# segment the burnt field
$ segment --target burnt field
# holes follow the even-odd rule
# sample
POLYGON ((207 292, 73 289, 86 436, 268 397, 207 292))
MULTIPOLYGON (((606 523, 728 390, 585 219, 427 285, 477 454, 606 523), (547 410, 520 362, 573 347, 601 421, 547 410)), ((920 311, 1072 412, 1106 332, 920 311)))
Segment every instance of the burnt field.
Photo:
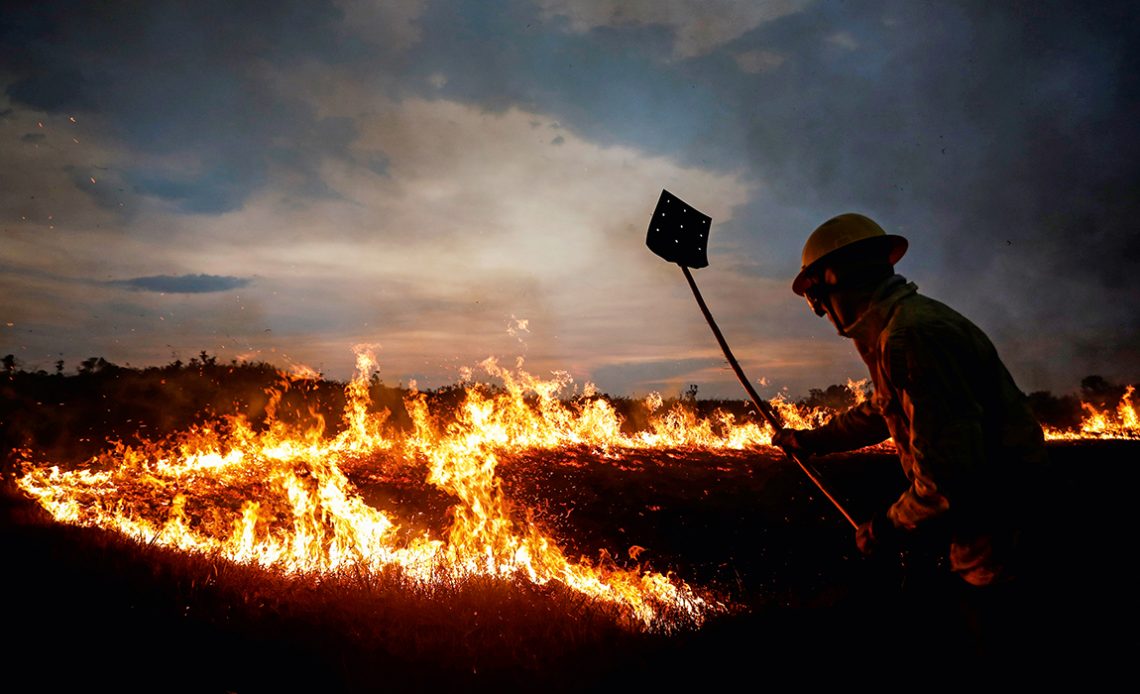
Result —
MULTIPOLYGON (((1026 684, 1074 674, 1088 683, 1127 672, 1140 644, 1133 555, 1138 524, 1131 495, 1140 482, 1138 441, 1083 440, 1051 443, 1040 514, 1028 525, 1024 582, 992 599, 1019 607, 1020 626, 970 623, 975 598, 939 564, 939 546, 913 546, 902 554, 865 558, 856 551, 850 526, 795 466, 766 445, 714 450, 692 446, 636 449, 577 444, 501 450, 492 486, 517 524, 537 528, 567 555, 592 566, 659 572, 688 585, 717 608, 700 624, 681 621, 672 629, 643 629, 616 608, 558 584, 483 576, 417 582, 393 571, 346 567, 318 574, 288 575, 105 530, 59 523, 16 486, 24 459, 73 469, 133 430, 176 432, 234 406, 244 416, 267 399, 260 380, 241 393, 237 383, 208 382, 171 399, 173 379, 148 377, 143 398, 115 378, 85 393, 82 380, 60 379, 58 392, 11 389, 4 410, 6 453, 0 509, 6 676, 44 690, 110 689, 118 691, 368 691, 455 688, 521 691, 776 684, 791 677, 805 686, 934 677, 939 682, 977 682, 987 670, 1026 684), (989 640, 989 656, 977 653, 978 639, 989 640)), ((428 467, 391 449, 346 457, 339 465, 365 504, 400 519, 402 532, 444 534, 461 503, 445 486, 425 483, 428 467)), ((820 458, 817 465, 833 491, 859 520, 896 499, 905 481, 889 448, 820 458)), ((321 383, 293 385, 290 394, 321 402, 331 421, 344 405, 344 387, 321 383)), ((400 394, 385 404, 399 428, 400 394)), ((685 405, 703 417, 714 405, 690 401, 685 405)), ((437 393, 454 407, 463 393, 437 393)), ((238 492, 219 483, 215 496, 238 492)), ((383 399, 382 387, 373 387, 372 403, 383 399)), ((639 420, 637 412, 624 412, 625 424, 639 420)))
MULTIPOLYGON (((574 689, 583 686, 631 686, 789 674, 808 679, 884 675, 913 668, 966 677, 981 662, 961 650, 964 636, 955 614, 954 587, 940 585, 940 572, 925 569, 918 549, 905 571, 896 561, 863 559, 854 550, 850 529, 790 464, 762 452, 715 455, 665 451, 609 459, 574 451, 521 457, 503 464, 504 484, 569 551, 630 563, 630 547, 643 547, 639 561, 722 595, 734 608, 701 627, 668 635, 639 633, 620 626, 604 608, 555 587, 480 578, 429 592, 385 578, 346 575, 320 580, 288 579, 260 570, 129 541, 106 531, 56 525, 8 487, 3 508, 6 668, 9 676, 34 677, 41 689, 101 686, 132 690, 252 691, 361 691, 436 686, 574 689)), ((1042 640, 1013 676, 1030 678, 1063 670, 1094 679, 1124 666, 1135 655, 1137 606, 1133 557, 1137 524, 1130 499, 1137 482, 1135 442, 1078 442, 1050 447, 1056 469, 1051 517, 1042 521, 1032 594, 1042 640)), ((821 468, 858 518, 889 501, 901 478, 889 453, 860 453, 821 462, 821 468)), ((427 518, 444 513, 447 500, 424 494, 421 486, 378 485, 361 478, 361 489, 373 504, 415 508, 427 518)))

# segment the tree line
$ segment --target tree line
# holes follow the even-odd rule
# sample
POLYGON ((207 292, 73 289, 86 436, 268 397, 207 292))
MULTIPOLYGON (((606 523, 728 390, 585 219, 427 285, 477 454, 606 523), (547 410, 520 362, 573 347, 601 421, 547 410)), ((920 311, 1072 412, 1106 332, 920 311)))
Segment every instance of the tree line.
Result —
MULTIPOLYGON (((318 413, 331 428, 340 421, 345 402, 344 382, 323 378, 299 380, 285 378, 278 368, 269 363, 232 360, 224 362, 204 350, 184 363, 179 358, 166 365, 145 367, 120 366, 101 357, 84 358, 70 373, 62 359, 54 363, 54 370, 25 371, 12 353, 0 358, 0 449, 10 452, 23 447, 52 452, 70 460, 96 454, 109 441, 164 437, 222 416, 239 415, 254 423, 263 422, 272 406, 274 418, 304 420, 318 413)), ((1059 395, 1044 390, 1027 394, 1030 406, 1041 424, 1062 429, 1078 428, 1084 416, 1082 402, 1103 410, 1113 410, 1124 395, 1127 385, 1111 382, 1098 374, 1082 378, 1078 392, 1059 395)), ((664 408, 679 405, 699 416, 710 416, 716 409, 733 414, 740 421, 755 417, 750 401, 700 398, 697 384, 691 384, 681 394, 663 401, 664 408)), ((409 391, 403 385, 387 386, 375 372, 368 381, 374 411, 389 410, 389 424, 402 428, 411 424, 403 402, 409 391)), ((858 395, 846 385, 836 384, 813 389, 795 404, 843 411, 855 403, 858 395)), ((630 430, 645 428, 652 413, 642 399, 600 394, 591 397, 608 399, 630 430)), ((467 384, 453 384, 421 391, 433 412, 446 416, 464 401, 467 384)), ((476 387, 495 391, 497 386, 481 384, 476 387)))

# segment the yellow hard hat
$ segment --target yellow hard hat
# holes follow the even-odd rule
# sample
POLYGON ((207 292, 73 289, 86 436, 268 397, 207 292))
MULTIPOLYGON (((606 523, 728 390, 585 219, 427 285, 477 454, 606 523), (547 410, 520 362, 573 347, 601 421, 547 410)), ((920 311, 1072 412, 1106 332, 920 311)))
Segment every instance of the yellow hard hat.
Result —
POLYGON ((846 213, 834 217, 821 224, 808 238, 803 248, 801 270, 793 282, 792 289, 798 295, 803 295, 809 283, 809 277, 815 265, 828 256, 841 249, 853 249, 857 247, 870 253, 879 253, 893 266, 905 254, 909 242, 902 236, 888 234, 875 222, 866 216, 856 213, 846 213))

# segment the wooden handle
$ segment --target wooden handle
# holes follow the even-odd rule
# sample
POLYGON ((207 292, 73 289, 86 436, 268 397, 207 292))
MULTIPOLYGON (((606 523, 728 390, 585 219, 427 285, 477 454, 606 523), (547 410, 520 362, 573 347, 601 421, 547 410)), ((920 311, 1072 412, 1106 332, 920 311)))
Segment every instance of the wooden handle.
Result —
MULTIPOLYGON (((705 302, 688 267, 684 265, 680 265, 686 279, 706 320, 719 344, 727 360, 743 387, 758 410, 775 431, 784 427, 778 414, 768 402, 760 398, 733 355, 705 302)), ((859 526, 846 510, 824 486, 814 471, 797 455, 786 449, 782 449, 789 458, 796 463, 819 489, 834 505, 854 528, 859 526)))

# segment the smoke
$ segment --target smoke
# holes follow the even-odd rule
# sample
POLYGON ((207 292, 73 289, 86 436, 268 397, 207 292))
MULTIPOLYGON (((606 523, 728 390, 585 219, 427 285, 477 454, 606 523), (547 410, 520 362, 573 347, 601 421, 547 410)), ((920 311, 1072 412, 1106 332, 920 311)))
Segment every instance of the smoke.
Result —
POLYGON ((986 328, 1017 373, 1041 386, 1070 387, 1089 372, 1109 372, 1127 380, 1137 377, 1140 286, 1133 278, 1140 255, 1140 241, 1134 231, 1140 203, 1135 193, 1140 177, 1140 89, 1140 37, 1136 13, 1126 3, 884 3, 852 9, 827 5, 789 19, 771 39, 778 47, 796 51, 796 59, 765 78, 765 90, 746 101, 755 114, 748 132, 750 158, 757 169, 767 171, 776 201, 820 210, 819 219, 850 209, 863 210, 912 241, 911 254, 899 267, 924 289, 958 308, 986 328), (851 40, 842 47, 827 40, 837 23, 851 40))

